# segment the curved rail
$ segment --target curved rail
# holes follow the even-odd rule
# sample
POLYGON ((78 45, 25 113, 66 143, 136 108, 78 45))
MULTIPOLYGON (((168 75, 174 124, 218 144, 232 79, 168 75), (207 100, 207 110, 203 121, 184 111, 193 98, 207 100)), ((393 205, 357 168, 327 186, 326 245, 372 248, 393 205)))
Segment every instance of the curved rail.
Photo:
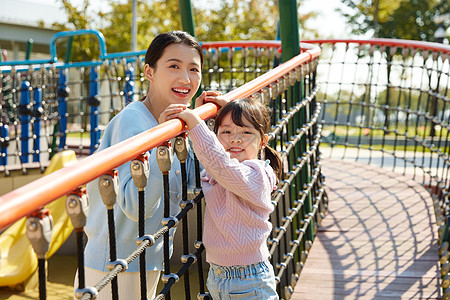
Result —
POLYGON ((450 53, 450 46, 448 45, 429 42, 397 39, 376 38, 374 39, 362 39, 358 40, 348 39, 328 39, 307 40, 303 42, 307 43, 316 44, 321 44, 354 43, 361 45, 367 44, 371 45, 386 46, 392 46, 410 48, 425 50, 436 51, 446 53, 450 53))
MULTIPOLYGON (((87 183, 114 168, 161 144, 165 141, 174 137, 185 131, 184 123, 180 120, 171 120, 129 139, 90 156, 74 164, 35 181, 0 197, 0 229, 9 225, 21 218, 30 214, 54 200, 71 192, 80 186, 87 183)), ((300 54, 291 60, 280 65, 263 76, 248 83, 225 95, 227 99, 232 100, 249 96, 271 82, 280 78, 303 63, 318 57, 320 53, 320 47, 305 44, 307 51, 300 54)), ((217 111, 217 105, 210 103, 196 109, 203 120, 215 115, 217 111)))
POLYGON ((106 49, 106 44, 105 39, 103 35, 100 31, 92 29, 80 29, 82 30, 67 31, 59 32, 53 35, 50 44, 50 50, 51 60, 54 62, 58 61, 57 60, 56 49, 56 41, 59 39, 69 37, 84 35, 88 34, 96 36, 99 42, 100 56, 99 58, 101 59, 105 58, 107 54, 106 49))

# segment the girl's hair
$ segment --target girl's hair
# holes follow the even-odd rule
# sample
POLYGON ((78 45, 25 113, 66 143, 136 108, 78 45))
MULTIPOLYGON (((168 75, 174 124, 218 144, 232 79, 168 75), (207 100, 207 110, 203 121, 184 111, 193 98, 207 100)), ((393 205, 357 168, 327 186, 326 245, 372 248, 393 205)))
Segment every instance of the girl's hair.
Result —
MULTIPOLYGON (((262 103, 251 98, 232 100, 220 109, 215 119, 214 132, 217 134, 219 126, 220 126, 225 116, 231 113, 231 118, 234 124, 240 126, 244 126, 242 119, 244 118, 249 121, 252 125, 260 134, 262 140, 265 134, 269 134, 270 124, 270 112, 269 108, 262 104, 262 103)), ((265 158, 269 160, 274 171, 278 178, 281 178, 282 166, 281 158, 278 152, 267 145, 264 149, 265 158)))
POLYGON ((172 44, 183 44, 190 47, 194 48, 199 54, 201 61, 202 66, 203 64, 203 50, 201 46, 195 38, 188 33, 183 31, 170 31, 172 32, 162 33, 155 37, 148 48, 145 57, 145 64, 147 64, 151 67, 155 68, 157 62, 163 54, 166 47, 172 44))

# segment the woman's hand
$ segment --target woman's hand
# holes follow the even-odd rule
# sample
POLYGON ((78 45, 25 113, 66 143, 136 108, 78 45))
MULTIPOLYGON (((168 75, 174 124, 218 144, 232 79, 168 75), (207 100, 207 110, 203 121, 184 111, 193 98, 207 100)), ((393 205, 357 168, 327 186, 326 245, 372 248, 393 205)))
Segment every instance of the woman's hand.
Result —
POLYGON ((218 91, 205 91, 196 99, 195 104, 195 108, 196 108, 208 102, 212 102, 215 103, 221 107, 222 107, 230 101, 226 99, 226 98, 222 96, 222 93, 218 91))
POLYGON ((169 120, 174 119, 178 117, 178 114, 187 109, 187 105, 183 104, 170 104, 161 114, 159 117, 158 121, 159 123, 160 124, 169 120))

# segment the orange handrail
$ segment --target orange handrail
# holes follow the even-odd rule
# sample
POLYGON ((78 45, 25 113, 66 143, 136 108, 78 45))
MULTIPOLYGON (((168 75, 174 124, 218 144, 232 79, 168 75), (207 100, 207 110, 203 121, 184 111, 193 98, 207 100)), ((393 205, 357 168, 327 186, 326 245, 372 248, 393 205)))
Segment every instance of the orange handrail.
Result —
MULTIPOLYGON (((87 183, 143 153, 178 135, 186 130, 183 121, 177 119, 166 122, 110 147, 83 159, 68 167, 62 169, 19 188, 0 197, 0 230, 23 217, 27 216, 54 200, 70 193, 78 187, 87 183)), ((320 48, 316 46, 301 44, 309 50, 302 53, 272 70, 240 87, 235 90, 224 95, 229 101, 246 97, 275 81, 303 63, 307 62, 319 56, 320 48)), ((209 103, 195 109, 203 120, 212 117, 217 113, 217 105, 209 103)))
POLYGON ((450 46, 448 45, 430 42, 420 41, 406 40, 396 39, 378 38, 373 39, 369 39, 365 40, 363 39, 359 40, 341 39, 335 39, 313 40, 308 40, 304 43, 321 44, 325 43, 330 44, 344 43, 348 44, 352 43, 356 43, 360 45, 368 44, 369 45, 385 46, 398 47, 411 48, 423 50, 434 51, 446 53, 450 53, 450 46))

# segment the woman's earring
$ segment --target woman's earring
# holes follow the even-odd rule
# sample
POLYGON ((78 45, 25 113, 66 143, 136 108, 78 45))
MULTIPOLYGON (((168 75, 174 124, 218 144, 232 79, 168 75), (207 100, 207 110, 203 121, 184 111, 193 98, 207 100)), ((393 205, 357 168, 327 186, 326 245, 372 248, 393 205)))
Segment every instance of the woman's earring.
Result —
POLYGON ((263 161, 265 161, 265 147, 263 147, 260 151, 260 159, 263 161))

